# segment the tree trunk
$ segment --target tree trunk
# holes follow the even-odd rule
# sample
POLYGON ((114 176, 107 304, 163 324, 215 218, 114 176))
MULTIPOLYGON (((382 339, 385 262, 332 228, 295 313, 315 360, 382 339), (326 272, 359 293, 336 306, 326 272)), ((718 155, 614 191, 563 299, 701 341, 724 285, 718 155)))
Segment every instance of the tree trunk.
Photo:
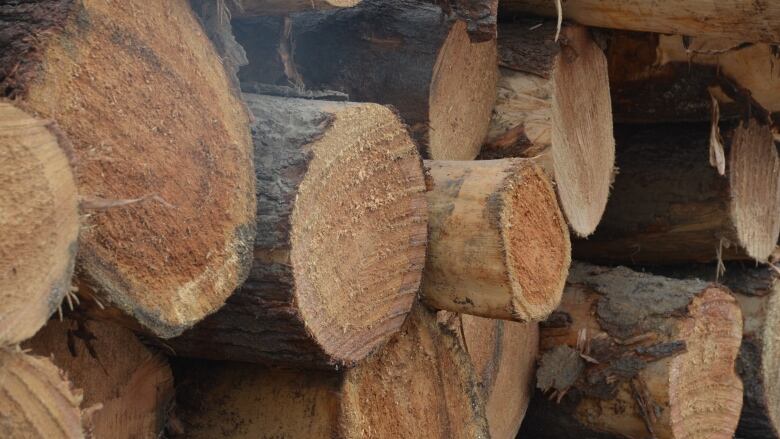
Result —
POLYGON ((182 384, 177 403, 187 439, 212 438, 225 434, 234 439, 266 437, 315 438, 488 438, 483 405, 477 390, 473 368, 453 332, 437 324, 435 315, 418 305, 412 312, 404 329, 379 353, 362 364, 339 375, 334 373, 270 370, 237 363, 215 363, 205 366, 187 364, 182 367, 180 377, 182 384))
POLYGON ((28 355, 12 348, 0 348, 0 411, 2 418, 0 425, 0 437, 8 439, 48 439, 57 438, 78 439, 88 437, 84 432, 89 430, 89 409, 82 413, 80 406, 82 399, 81 392, 73 387, 64 374, 46 358, 28 355))
POLYGON ((555 193, 546 174, 530 160, 505 159, 480 161, 425 161, 428 171, 429 243, 421 293, 424 300, 435 308, 486 317, 522 321, 542 320, 553 311, 559 302, 570 260, 570 247, 568 230, 555 198, 555 193))
POLYGON ((357 6, 362 0, 232 0, 231 7, 232 17, 244 17, 274 15, 285 15, 285 14, 315 10, 341 8, 357 6))
MULTIPOLYGON (((780 111, 780 74, 775 67, 778 61, 778 53, 773 46, 766 44, 747 44, 710 38, 684 38, 680 36, 615 31, 610 35, 607 53, 614 111, 617 121, 630 123, 700 121, 710 121, 712 116, 712 96, 719 101, 720 118, 734 118, 749 112, 763 120, 780 111)), ((780 125, 780 118, 775 114, 775 123, 780 125)))
POLYGON ((240 81, 284 85, 291 84, 299 88, 336 90, 347 94, 351 100, 382 103, 394 106, 406 123, 424 156, 431 159, 468 160, 476 157, 486 134, 495 96, 497 76, 495 40, 472 44, 462 21, 447 18, 438 6, 406 0, 366 0, 359 7, 324 13, 310 13, 297 15, 286 20, 267 18, 235 21, 235 32, 239 42, 246 48, 250 64, 240 72, 240 81))
POLYGON ((609 205, 597 232, 587 240, 575 241, 574 258, 592 261, 649 264, 671 264, 747 258, 765 261, 774 249, 780 233, 780 162, 769 127, 752 120, 727 133, 724 137, 731 138, 725 177, 720 176, 708 159, 708 143, 709 127, 704 125, 627 126, 618 131, 617 165, 620 170, 615 182, 609 205))
MULTIPOLYGON (((589 26, 682 35, 722 37, 742 41, 776 43, 780 42, 780 4, 772 1, 731 0, 569 0, 561 2, 563 17, 589 26)), ((541 15, 551 17, 557 17, 556 2, 545 0, 502 0, 499 11, 502 15, 513 16, 541 15)))
POLYGON ((736 368, 744 384, 743 405, 736 437, 741 438, 756 438, 777 439, 780 435, 780 400, 778 394, 780 379, 777 372, 780 364, 780 352, 775 346, 780 319, 780 285, 777 281, 777 274, 766 268, 756 268, 750 263, 726 263, 725 272, 717 276, 718 268, 710 264, 700 264, 676 268, 660 267, 649 267, 653 272, 677 278, 699 278, 709 282, 718 280, 731 289, 741 308, 744 319, 743 337, 736 368))
POLYGON ((421 161, 400 120, 388 109, 378 105, 292 99, 246 94, 245 99, 255 118, 253 129, 258 205, 254 264, 248 280, 220 311, 171 343, 178 354, 206 358, 330 368, 351 366, 384 344, 400 328, 415 299, 424 263, 427 218, 421 161))
POLYGON ((130 331, 109 322, 68 320, 62 321, 51 321, 33 338, 23 345, 34 353, 52 359, 55 365, 63 370, 75 386, 83 390, 83 407, 89 407, 100 403, 103 407, 92 415, 92 431, 95 438, 157 438, 162 433, 173 396, 173 376, 166 360, 163 356, 150 352, 130 331))
POLYGON ((486 142, 481 155, 483 158, 532 157, 541 164, 555 180, 561 206, 573 231, 579 236, 591 235, 598 224, 606 205, 612 178, 615 150, 607 66, 603 52, 594 42, 586 29, 580 26, 565 26, 559 43, 555 42, 555 23, 547 22, 530 32, 533 22, 520 22, 502 26, 499 40, 500 76, 498 87, 498 95, 486 142))
POLYGON ((464 350, 468 353, 475 370, 479 391, 485 403, 486 416, 491 439, 514 439, 520 427, 533 391, 534 374, 538 351, 539 332, 537 323, 520 323, 489 319, 462 314, 452 314, 449 325, 455 333, 460 333, 464 350))
POLYGON ((742 384, 734 369, 742 335, 742 317, 738 304, 726 288, 696 280, 677 280, 634 272, 623 267, 609 269, 577 263, 573 266, 561 307, 540 329, 540 348, 543 353, 537 373, 537 386, 540 390, 533 399, 521 433, 536 438, 584 437, 589 438, 674 438, 729 439, 733 437, 742 404, 742 384))
POLYGON ((77 187, 87 216, 80 238, 78 264, 90 289, 82 286, 80 294, 121 310, 157 336, 172 337, 216 310, 246 276, 251 260, 249 252, 254 235, 254 199, 248 114, 231 90, 223 66, 185 0, 154 2, 135 0, 123 2, 47 0, 35 2, 13 2, 0 8, 0 21, 4 23, 0 46, 0 89, 22 109, 54 120, 73 146, 77 187))
POLYGON ((76 252, 79 227, 77 191, 68 158, 68 142, 52 122, 33 118, 10 103, 0 101, 0 237, 0 289, 3 299, 0 303, 0 346, 16 344, 34 335, 45 323, 70 291, 76 252))

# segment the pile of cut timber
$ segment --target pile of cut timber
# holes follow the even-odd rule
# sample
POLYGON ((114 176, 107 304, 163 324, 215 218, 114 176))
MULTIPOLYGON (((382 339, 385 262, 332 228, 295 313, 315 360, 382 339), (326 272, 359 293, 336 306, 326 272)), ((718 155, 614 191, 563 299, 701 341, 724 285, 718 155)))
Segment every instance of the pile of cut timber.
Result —
POLYGON ((780 179, 780 6, 771 1, 705 0, 0 0, 0 356, 0 438, 203 438, 780 439, 780 179))

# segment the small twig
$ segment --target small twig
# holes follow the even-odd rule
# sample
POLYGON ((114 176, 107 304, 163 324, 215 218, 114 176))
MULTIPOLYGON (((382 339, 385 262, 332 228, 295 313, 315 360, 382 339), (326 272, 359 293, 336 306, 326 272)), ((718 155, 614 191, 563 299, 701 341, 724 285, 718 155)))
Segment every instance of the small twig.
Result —
POLYGON ((103 210, 111 208, 125 206, 148 200, 153 200, 158 202, 166 207, 175 209, 176 207, 168 202, 158 195, 155 194, 133 199, 107 199, 99 197, 89 196, 80 196, 80 207, 84 210, 103 210))
POLYGON ((562 26, 563 14, 561 2, 561 0, 553 0, 555 1, 557 16, 557 21, 555 38, 555 42, 557 42, 559 38, 562 26))

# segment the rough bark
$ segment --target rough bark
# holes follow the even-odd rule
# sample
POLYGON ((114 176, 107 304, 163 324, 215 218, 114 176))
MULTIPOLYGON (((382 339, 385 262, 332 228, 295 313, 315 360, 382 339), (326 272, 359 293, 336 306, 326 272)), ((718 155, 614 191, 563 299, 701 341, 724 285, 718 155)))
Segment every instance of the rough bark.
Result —
POLYGON ((0 91, 25 111, 54 120, 73 146, 75 176, 86 220, 79 241, 78 267, 84 281, 79 293, 121 311, 154 334, 164 337, 174 336, 217 309, 245 277, 249 267, 255 206, 248 115, 230 85, 219 59, 185 0, 150 2, 139 0, 112 2, 93 0, 49 0, 34 2, 5 2, 0 8, 0 91))
POLYGON ((539 334, 537 323, 517 323, 452 313, 448 319, 448 326, 458 334, 475 370, 479 392, 485 403, 485 410, 491 439, 512 439, 516 437, 533 391, 534 374, 538 351, 539 334))
POLYGON ((472 42, 485 42, 496 38, 497 34, 497 22, 498 0, 431 0, 431 3, 439 4, 444 11, 454 14, 457 18, 465 22, 467 26, 467 31, 472 42))
POLYGON ((533 28, 535 22, 523 21, 501 26, 499 41, 499 62, 501 67, 497 99, 486 141, 481 154, 481 158, 526 157, 533 158, 541 164, 555 180, 561 206, 573 231, 580 236, 588 236, 594 231, 600 220, 606 205, 612 178, 615 150, 610 102, 610 92, 606 60, 603 53, 583 26, 569 25, 563 27, 560 40, 555 42, 556 28, 555 23, 547 21, 540 27, 533 28))
POLYGON ((398 331, 411 307, 420 282, 424 262, 427 217, 421 161, 404 127, 390 110, 379 105, 292 99, 246 94, 245 99, 255 118, 253 129, 258 205, 254 263, 248 280, 217 313, 170 343, 179 355, 328 368, 351 366, 384 344, 391 335, 398 331))
POLYGON ((766 267, 756 268, 754 264, 735 262, 725 264, 725 271, 720 273, 714 264, 698 264, 676 268, 664 267, 647 267, 653 272, 677 278, 698 278, 707 281, 718 281, 730 288, 740 305, 744 319, 743 337, 736 369, 744 384, 743 402, 742 411, 737 429, 736 437, 745 439, 756 438, 772 439, 780 437, 780 401, 778 397, 780 353, 775 345, 777 338, 780 310, 780 295, 778 289, 777 274, 766 267))
POLYGON ((561 306, 549 320, 540 326, 540 349, 543 353, 536 376, 539 391, 533 399, 521 433, 536 438, 580 437, 585 438, 733 438, 742 404, 742 384, 734 368, 742 335, 742 317, 738 304, 725 287, 696 280, 678 280, 634 272, 623 267, 609 269, 577 263, 573 267, 561 306))
MULTIPOLYGON (((770 0, 653 0, 569 0, 561 2, 563 17, 589 26, 680 35, 722 37, 742 41, 776 43, 780 42, 780 4, 770 0)), ((539 0, 502 0, 499 11, 509 19, 513 16, 541 15, 555 18, 558 14, 555 1, 539 0)))
POLYGON ((476 161, 425 161, 428 174, 429 242, 421 292, 423 300, 434 308, 487 317, 521 321, 542 320, 553 311, 559 302, 570 260, 570 244, 567 228, 548 177, 533 161, 520 159, 476 161))
POLYGON ((438 7, 428 3, 405 0, 371 0, 362 2, 358 7, 329 12, 300 14, 286 19, 260 18, 234 21, 237 39, 246 49, 250 64, 239 73, 241 81, 295 86, 299 88, 336 90, 348 94, 351 100, 382 103, 394 106, 406 123, 424 156, 431 159, 466 160, 476 157, 487 130, 495 95, 497 77, 495 40, 481 43, 470 42, 464 22, 450 18, 438 7))
POLYGON ((476 386, 474 371, 466 354, 460 347, 455 333, 437 324, 435 315, 419 305, 412 313, 404 329, 379 353, 362 364, 339 375, 335 373, 271 370, 235 363, 215 363, 198 367, 191 364, 184 364, 179 375, 182 384, 177 403, 187 439, 212 438, 223 435, 236 439, 264 437, 399 438, 488 438, 483 405, 476 386))
POLYGON ((330 9, 352 7, 359 4, 362 0, 226 0, 231 2, 230 6, 233 17, 242 17, 276 15, 284 15, 290 13, 302 12, 314 10, 330 9))
POLYGON ((83 391, 83 407, 90 407, 100 403, 101 407, 91 417, 92 434, 96 438, 109 438, 123 439, 159 437, 163 430, 174 392, 172 373, 164 356, 149 351, 129 330, 108 322, 67 320, 61 321, 52 320, 33 338, 23 344, 35 354, 50 358, 52 362, 66 373, 72 383, 83 391))
POLYGON ((83 414, 80 406, 82 399, 81 391, 73 388, 65 375, 52 362, 45 358, 25 354, 15 349, 0 348, 0 426, 0 436, 9 439, 78 439, 89 437, 89 418, 91 410, 86 410, 83 414))
POLYGON ((76 186, 67 155, 69 143, 52 121, 33 118, 10 103, 0 101, 0 237, 0 290, 2 294, 0 305, 0 346, 16 344, 30 337, 45 324, 70 289, 75 260, 79 227, 78 204, 76 186))
POLYGON ((609 35, 607 53, 614 111, 616 120, 629 123, 700 121, 711 121, 711 102, 713 97, 718 100, 721 119, 734 118, 749 113, 765 121, 773 117, 775 124, 780 123, 776 114, 780 109, 780 74, 776 68, 779 53, 776 47, 768 44, 752 44, 712 38, 685 38, 680 36, 616 31, 609 35))
POLYGON ((205 32, 213 44, 216 51, 219 55, 234 91, 240 94, 240 84, 238 78, 238 72, 241 67, 247 65, 248 61, 244 49, 236 40, 232 30, 231 21, 231 12, 230 7, 239 4, 241 0, 223 0, 219 1, 209 0, 189 0, 190 5, 200 20, 205 32))
POLYGON ((687 125, 625 126, 616 132, 618 141, 617 164, 619 170, 608 207, 597 232, 588 239, 573 242, 574 258, 592 261, 651 264, 669 264, 750 258, 765 261, 774 249, 780 232, 780 163, 769 127, 751 120, 723 133, 729 147, 727 151, 726 176, 721 176, 709 160, 709 125, 687 125))

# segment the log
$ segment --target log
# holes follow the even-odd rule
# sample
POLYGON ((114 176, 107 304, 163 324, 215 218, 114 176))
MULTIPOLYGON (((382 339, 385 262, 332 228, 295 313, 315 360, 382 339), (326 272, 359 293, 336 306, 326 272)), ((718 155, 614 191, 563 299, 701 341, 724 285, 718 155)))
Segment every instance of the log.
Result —
MULTIPOLYGON (((759 2, 748 0, 650 0, 569 0, 561 2, 563 18, 589 26, 692 36, 723 37, 741 41, 775 43, 780 42, 780 5, 772 1, 759 2)), ((550 17, 557 17, 556 2, 544 0, 501 0, 499 12, 505 19, 514 16, 540 15, 550 17)))
POLYGON ((170 343, 179 355, 321 368, 350 367, 381 346, 400 329, 412 305, 421 279, 425 253, 427 217, 421 161, 401 122, 388 108, 379 105, 293 99, 245 94, 245 100, 256 118, 253 127, 258 206, 254 263, 248 280, 220 311, 170 343))
POLYGON ((625 126, 615 132, 618 140, 617 165, 620 171, 616 179, 608 207, 596 233, 588 239, 574 242, 573 249, 574 258, 598 262, 648 264, 672 264, 750 258, 764 262, 775 248, 780 230, 780 164, 770 128, 752 119, 731 130, 723 130, 724 138, 730 139, 725 178, 709 162, 709 125, 675 125, 625 126))
POLYGON ((0 420, 0 437, 11 439, 82 439, 88 437, 90 409, 82 413, 80 406, 82 399, 81 391, 74 388, 62 371, 45 358, 25 354, 13 348, 0 348, 0 412, 3 416, 0 420))
POLYGON ((537 360, 539 335, 537 323, 521 323, 490 319, 462 314, 457 314, 454 331, 462 331, 461 341, 474 367, 479 391, 485 403, 485 410, 491 439, 515 439, 532 395, 536 358, 537 360))
POLYGON ((73 175, 66 155, 67 139, 58 137, 59 130, 49 121, 36 119, 8 102, 0 102, 0 237, 0 266, 2 270, 0 277, 0 289, 3 299, 0 305, 0 346, 16 344, 34 335, 45 323, 70 291, 76 253, 79 225, 77 192, 73 175))
POLYGON ((594 231, 600 220, 607 202, 613 171, 615 149, 610 102, 610 91, 605 56, 584 27, 569 24, 562 29, 560 42, 555 42, 556 24, 548 21, 534 29, 533 22, 525 21, 502 26, 499 41, 500 76, 496 103, 486 141, 481 154, 481 158, 530 157, 540 162, 555 180, 561 206, 573 231, 579 236, 588 236, 594 231))
POLYGON ((198 17, 205 32, 211 41, 217 53, 220 57, 234 92, 240 93, 240 84, 238 78, 238 70, 249 63, 243 48, 236 40, 232 30, 231 21, 231 6, 241 5, 241 0, 224 0, 220 1, 204 0, 189 0, 190 5, 198 17))
POLYGON ((291 13, 302 12, 314 10, 322 10, 351 7, 358 5, 362 0, 232 0, 229 5, 233 18, 272 15, 285 15, 291 13))
POLYGON ((678 35, 664 35, 615 31, 608 38, 607 54, 614 112, 617 121, 628 123, 645 123, 694 121, 711 121, 712 96, 718 100, 721 119, 733 119, 749 112, 764 119, 773 118, 776 125, 780 123, 776 113, 780 111, 780 75, 775 67, 778 61, 778 52, 770 44, 749 44, 714 38, 684 38, 678 35))
POLYGON ((365 0, 358 7, 323 13, 306 13, 291 17, 287 20, 263 18, 233 21, 238 41, 245 47, 250 64, 239 73, 241 81, 295 86, 312 90, 327 89, 347 93, 351 100, 387 104, 395 107, 409 128, 424 157, 447 160, 469 160, 476 157, 486 134, 495 96, 497 76, 495 40, 476 44, 469 40, 465 22, 446 17, 439 7, 426 3, 407 0, 365 0))
POLYGON ((742 317, 738 304, 727 288, 697 280, 678 280, 631 271, 625 267, 603 268, 578 263, 573 266, 561 307, 540 329, 540 348, 542 355, 536 377, 538 390, 532 401, 520 434, 536 438, 586 437, 591 438, 684 438, 729 439, 733 437, 742 404, 742 384, 734 368, 742 335, 742 317))
POLYGON ((476 161, 425 161, 428 174, 429 244, 421 291, 422 299, 433 308, 493 318, 522 321, 542 320, 557 307, 570 263, 570 246, 567 228, 548 177, 533 161, 520 159, 476 161))
POLYGON ((66 372, 71 382, 83 391, 83 407, 89 407, 99 404, 103 407, 94 413, 91 418, 92 432, 95 438, 152 438, 159 437, 164 428, 168 410, 173 399, 173 377, 166 358, 149 350, 128 330, 110 322, 87 321, 67 319, 63 321, 52 320, 37 334, 23 345, 35 354, 50 358, 56 366, 66 372))
POLYGON ((780 379, 777 372, 780 361, 780 354, 775 346, 780 316, 780 285, 777 281, 777 274, 766 268, 755 268, 754 264, 738 262, 724 264, 725 271, 719 274, 718 267, 711 264, 700 264, 672 268, 668 267, 648 267, 653 272, 676 278, 698 278, 707 281, 719 281, 730 289, 740 305, 744 319, 743 336, 736 368, 744 384, 743 403, 736 438, 760 438, 775 439, 780 437, 780 401, 777 396, 780 379))
POLYGON ((6 4, 0 10, 3 27, 0 38, 0 90, 22 110, 54 120, 73 146, 76 180, 82 207, 87 214, 79 242, 78 271, 83 275, 79 294, 124 313, 126 321, 162 337, 172 337, 217 309, 245 277, 249 267, 255 204, 248 116, 231 87, 219 58, 185 0, 151 2, 136 0, 120 2, 49 0, 6 4))
POLYGON ((181 369, 182 390, 178 395, 177 405, 187 439, 212 438, 225 435, 235 439, 266 437, 313 438, 412 438, 487 438, 488 433, 484 415, 484 407, 477 391, 473 368, 458 342, 456 334, 438 325, 434 314, 419 306, 412 312, 405 328, 378 354, 360 365, 341 374, 319 371, 287 371, 279 369, 266 370, 252 365, 233 363, 213 363, 201 366, 186 364, 181 369))

